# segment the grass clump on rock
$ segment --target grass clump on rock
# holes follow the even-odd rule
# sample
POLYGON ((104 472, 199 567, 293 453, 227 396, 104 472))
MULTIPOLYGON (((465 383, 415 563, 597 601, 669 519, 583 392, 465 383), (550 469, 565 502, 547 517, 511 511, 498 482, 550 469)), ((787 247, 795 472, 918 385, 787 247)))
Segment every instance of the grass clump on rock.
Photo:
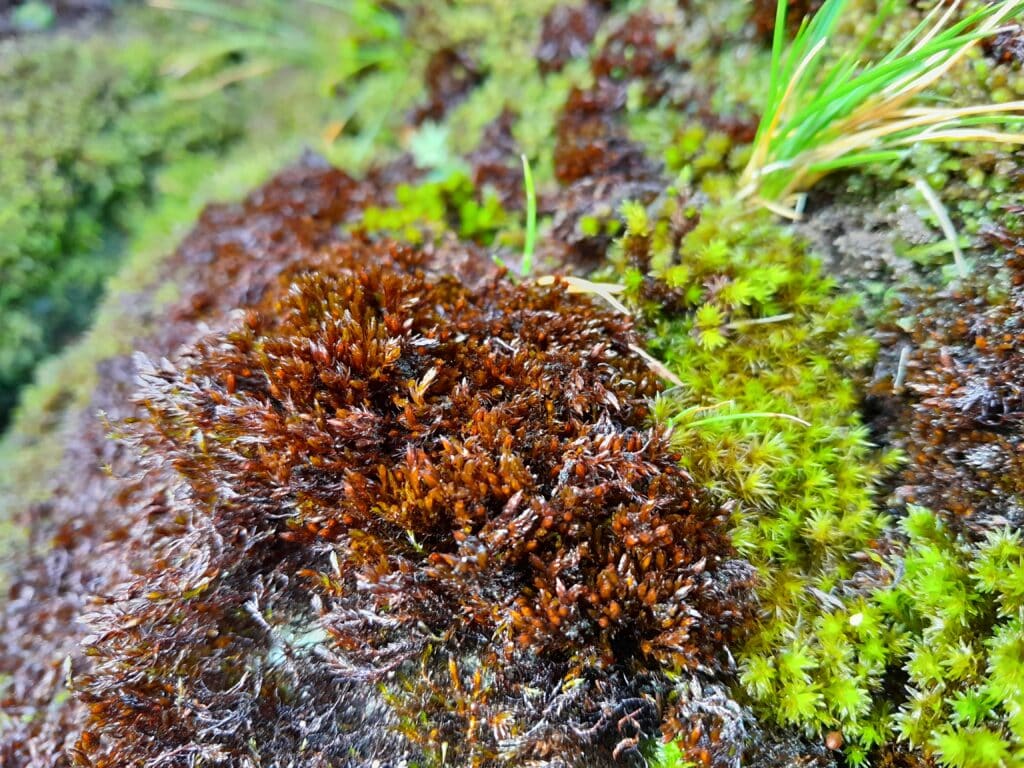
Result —
POLYGON ((912 31, 874 61, 863 61, 864 51, 876 43, 881 25, 892 16, 899 4, 890 0, 881 3, 865 34, 837 57, 827 51, 848 0, 825 0, 813 15, 805 18, 790 45, 785 45, 787 0, 779 0, 774 31, 768 97, 748 163, 740 180, 740 194, 789 217, 800 217, 793 199, 831 171, 903 159, 914 144, 933 142, 971 142, 1024 143, 1024 134, 997 128, 1020 123, 1014 116, 1024 110, 1024 102, 992 103, 960 107, 918 105, 919 101, 984 38, 994 36, 1005 22, 1024 12, 1021 2, 989 2, 955 20, 962 1, 936 5, 912 31))

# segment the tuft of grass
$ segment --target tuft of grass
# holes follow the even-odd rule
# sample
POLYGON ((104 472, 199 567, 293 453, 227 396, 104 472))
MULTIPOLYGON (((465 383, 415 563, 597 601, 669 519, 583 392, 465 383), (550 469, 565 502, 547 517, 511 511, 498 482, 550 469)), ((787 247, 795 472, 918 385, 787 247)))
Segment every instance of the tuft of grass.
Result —
POLYGON ((862 58, 881 27, 899 4, 894 0, 884 0, 869 28, 854 46, 837 57, 828 56, 829 45, 848 0, 827 0, 813 17, 805 19, 788 47, 785 40, 787 0, 779 0, 772 50, 768 99, 747 165, 741 177, 739 196, 790 218, 799 217, 799 195, 828 173, 840 169, 901 159, 915 143, 975 141, 1024 144, 1024 134, 1006 128, 1024 108, 1024 101, 957 107, 919 103, 932 87, 981 40, 997 32, 1003 24, 1024 12, 1024 1, 990 2, 956 20, 964 3, 937 4, 910 33, 879 59, 866 61, 862 58))

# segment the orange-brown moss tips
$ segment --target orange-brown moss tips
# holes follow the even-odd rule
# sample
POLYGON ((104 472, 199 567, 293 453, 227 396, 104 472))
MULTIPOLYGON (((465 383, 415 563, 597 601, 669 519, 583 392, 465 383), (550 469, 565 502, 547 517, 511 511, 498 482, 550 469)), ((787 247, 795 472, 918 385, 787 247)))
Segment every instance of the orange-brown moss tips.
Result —
MULTIPOLYGON (((273 651, 252 636, 315 625, 321 629, 288 647, 337 681, 382 683, 390 733, 401 733, 410 761, 442 753, 459 765, 486 765, 557 756, 574 765, 580 746, 588 745, 587 765, 629 753, 667 717, 668 671, 716 669, 724 644, 749 614, 749 570, 732 561, 723 518, 679 466, 663 432, 648 428, 646 399, 659 389, 646 364, 629 350, 638 340, 627 319, 552 287, 490 279, 475 289, 424 268, 422 256, 394 244, 359 243, 338 247, 227 332, 215 333, 188 350, 175 367, 149 368, 139 400, 151 416, 136 438, 182 477, 180 517, 204 522, 219 544, 211 566, 170 596, 161 587, 159 599, 179 603, 185 616, 198 600, 217 606, 219 591, 244 627, 181 649, 194 669, 176 669, 190 680, 210 679, 209 665, 260 666, 273 651), (267 591, 284 579, 268 598, 240 593, 238 579, 267 591)), ((173 645, 188 638, 169 615, 135 599, 103 614, 94 646, 107 674, 147 672, 136 651, 154 642, 173 645)), ((127 721, 105 723, 122 691, 94 677, 89 688, 98 732, 116 743, 127 721)), ((260 694, 269 705, 302 692, 260 694)), ((229 676, 223 686, 252 697, 244 685, 229 676)), ((97 740, 92 736, 79 745, 85 754, 97 740)))

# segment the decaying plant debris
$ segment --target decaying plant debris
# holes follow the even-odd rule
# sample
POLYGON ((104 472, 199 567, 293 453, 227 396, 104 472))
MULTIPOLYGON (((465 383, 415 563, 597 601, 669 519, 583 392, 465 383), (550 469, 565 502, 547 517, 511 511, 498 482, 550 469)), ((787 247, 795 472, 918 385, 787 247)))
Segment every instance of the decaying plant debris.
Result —
POLYGON ((986 236, 996 252, 1005 254, 1002 267, 987 269, 937 294, 909 297, 897 312, 902 324, 892 326, 886 368, 888 375, 880 378, 874 390, 886 411, 887 441, 902 445, 909 456, 907 466, 900 476, 896 494, 910 502, 924 505, 944 514, 950 524, 976 537, 1008 525, 1018 529, 1024 517, 1021 505, 1024 451, 1019 425, 1024 413, 1024 360, 1021 356, 1024 333, 1021 315, 1024 310, 1024 252, 1019 235, 1005 229, 989 231, 986 236))

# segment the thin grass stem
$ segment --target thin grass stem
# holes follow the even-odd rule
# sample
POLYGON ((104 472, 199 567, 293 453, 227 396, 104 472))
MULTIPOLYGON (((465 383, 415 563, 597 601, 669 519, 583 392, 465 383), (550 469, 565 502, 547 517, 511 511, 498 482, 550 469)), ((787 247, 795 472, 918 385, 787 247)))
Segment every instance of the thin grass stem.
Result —
POLYGON ((532 272, 532 264, 536 241, 537 229, 537 205, 534 181, 530 164, 526 155, 522 153, 521 158, 523 172, 527 211, 526 231, 523 254, 520 270, 521 277, 527 277, 532 272))

